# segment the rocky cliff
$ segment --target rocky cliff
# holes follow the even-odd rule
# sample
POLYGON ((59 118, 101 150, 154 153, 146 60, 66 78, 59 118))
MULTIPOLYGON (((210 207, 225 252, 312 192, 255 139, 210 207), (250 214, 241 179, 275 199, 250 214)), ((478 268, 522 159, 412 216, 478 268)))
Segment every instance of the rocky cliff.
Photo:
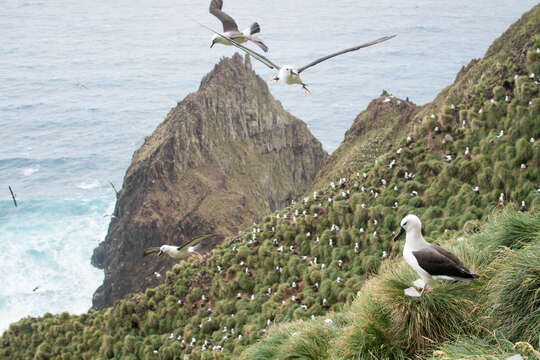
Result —
POLYGON ((331 181, 342 176, 348 176, 368 163, 373 162, 377 157, 390 149, 398 139, 411 130, 414 124, 412 119, 422 108, 417 106, 408 99, 404 100, 395 97, 385 91, 379 97, 371 101, 367 108, 356 117, 350 129, 346 132, 344 140, 339 147, 328 158, 317 176, 316 182, 312 186, 314 190, 327 185, 331 181))
POLYGON ((105 270, 105 279, 94 295, 93 306, 98 309, 106 307, 126 294, 158 285, 162 278, 156 275, 171 267, 176 261, 165 257, 142 257, 143 248, 165 244, 179 245, 198 235, 210 233, 219 235, 206 247, 211 247, 219 240, 236 233, 240 226, 250 224, 270 212, 283 207, 291 200, 304 193, 327 156, 319 141, 314 138, 305 124, 285 111, 279 102, 272 97, 265 82, 252 71, 249 60, 237 55, 223 60, 202 80, 198 91, 189 95, 174 108, 135 154, 125 176, 123 187, 119 192, 115 212, 105 239, 93 253, 92 264, 105 270))

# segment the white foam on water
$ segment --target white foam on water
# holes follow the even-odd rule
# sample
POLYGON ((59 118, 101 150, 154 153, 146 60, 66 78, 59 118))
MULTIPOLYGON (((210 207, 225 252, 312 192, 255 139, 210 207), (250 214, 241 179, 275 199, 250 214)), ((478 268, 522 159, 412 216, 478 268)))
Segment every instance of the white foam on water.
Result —
POLYGON ((83 182, 77 185, 76 187, 84 190, 88 190, 96 188, 100 185, 100 182, 96 180, 92 180, 94 181, 87 182, 83 182))
POLYGON ((26 177, 30 176, 39 171, 39 167, 27 167, 22 169, 22 175, 26 177))
POLYGON ((102 271, 93 267, 89 262, 94 248, 104 239, 110 219, 102 216, 104 212, 111 213, 114 208, 114 202, 111 198, 98 200, 28 201, 18 208, 10 207, 7 201, 0 203, 0 276, 2 283, 0 290, 0 331, 6 330, 10 324, 26 316, 41 316, 47 312, 58 313, 65 311, 72 313, 84 313, 90 308, 92 296, 97 287, 102 283, 104 275, 102 271))

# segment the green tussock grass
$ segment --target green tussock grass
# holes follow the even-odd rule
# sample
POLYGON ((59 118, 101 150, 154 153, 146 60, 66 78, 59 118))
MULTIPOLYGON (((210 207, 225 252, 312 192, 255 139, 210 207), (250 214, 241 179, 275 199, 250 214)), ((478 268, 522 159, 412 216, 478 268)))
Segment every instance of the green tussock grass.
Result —
POLYGON ((248 349, 243 353, 241 359, 275 360, 294 359, 329 359, 329 351, 331 347, 331 343, 342 331, 343 326, 346 324, 346 315, 334 316, 330 314, 327 316, 310 321, 299 321, 275 326, 270 329, 267 336, 256 346, 248 349))
POLYGON ((493 265, 494 270, 492 279, 489 284, 490 300, 492 306, 494 319, 496 319, 497 329, 507 338, 514 341, 527 341, 535 344, 540 343, 540 240, 526 246, 517 251, 513 251, 509 249, 502 250, 498 258, 493 265))
POLYGON ((514 355, 521 355, 524 359, 531 360, 536 360, 539 358, 534 353, 534 348, 529 344, 521 343, 515 344, 503 338, 489 336, 485 338, 475 337, 461 337, 454 342, 443 345, 438 350, 434 351, 432 355, 429 359, 434 360, 496 360, 505 359, 514 355))
MULTIPOLYGON (((453 84, 442 91, 432 103, 405 115, 394 98, 390 112, 381 98, 377 107, 383 123, 369 123, 371 133, 382 129, 386 135, 377 139, 362 136, 361 126, 348 133, 343 150, 337 150, 313 190, 288 207, 279 210, 216 247, 202 260, 191 259, 174 265, 158 287, 125 297, 109 309, 77 315, 64 314, 25 318, 13 324, 0 338, 0 358, 13 359, 262 359, 428 359, 439 349, 452 359, 497 356, 512 353, 514 344, 525 340, 538 349, 538 260, 540 188, 540 87, 527 75, 540 66, 536 49, 540 47, 540 4, 527 13, 492 45, 486 56, 464 69, 453 84), (411 212, 421 217, 426 238, 454 252, 481 277, 469 283, 442 283, 419 298, 404 297, 403 292, 417 277, 401 258, 403 242, 391 241, 402 217, 411 212), (523 201, 527 211, 517 211, 523 201)), ((369 110, 359 118, 369 119, 369 110)))
MULTIPOLYGON (((537 230, 540 225, 540 213, 522 214, 510 208, 492 215, 489 223, 485 224, 480 231, 473 234, 451 238, 443 245, 454 253, 481 276, 472 282, 442 282, 437 286, 430 289, 420 298, 406 296, 404 292, 418 276, 404 261, 385 264, 378 274, 364 285, 359 295, 346 311, 347 321, 330 342, 323 335, 318 341, 311 338, 318 334, 309 330, 314 322, 304 324, 296 328, 296 338, 308 337, 311 343, 323 342, 325 354, 321 359, 397 359, 420 358, 447 359, 500 359, 502 355, 524 354, 513 349, 514 343, 527 342, 536 346, 540 345, 540 240, 537 236, 537 230), (491 238, 491 246, 486 247, 486 238, 491 238)), ((285 349, 291 345, 291 338, 283 338, 280 347, 285 349)), ((249 354, 256 354, 259 343, 249 348, 249 354)), ((254 356, 245 359, 258 359, 254 356)), ((265 339, 260 344, 267 344, 265 339)))

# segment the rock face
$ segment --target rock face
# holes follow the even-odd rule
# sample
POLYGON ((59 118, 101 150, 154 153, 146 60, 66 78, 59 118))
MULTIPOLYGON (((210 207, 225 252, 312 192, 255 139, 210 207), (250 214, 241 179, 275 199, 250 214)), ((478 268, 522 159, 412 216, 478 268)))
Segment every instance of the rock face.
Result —
POLYGON ((317 176, 317 180, 312 187, 315 189, 326 186, 332 181, 341 176, 348 176, 361 168, 365 164, 371 162, 386 151, 393 145, 395 140, 403 136, 412 129, 413 125, 412 119, 422 108, 407 100, 399 99, 384 91, 379 97, 371 101, 366 110, 362 111, 355 119, 350 129, 346 132, 344 140, 336 151, 331 154, 317 176))
POLYGON ((252 71, 249 60, 236 55, 221 61, 202 81, 198 91, 189 95, 174 108, 135 154, 125 176, 123 187, 119 192, 115 212, 105 239, 94 251, 92 264, 105 270, 105 279, 94 295, 92 307, 99 309, 109 306, 126 294, 159 284, 165 277, 165 271, 178 261, 165 257, 150 256, 142 258, 144 248, 164 244, 180 245, 199 235, 210 233, 217 234, 213 242, 204 245, 211 247, 226 236, 236 234, 240 227, 253 223, 265 214, 285 206, 287 202, 303 194, 311 183, 327 156, 319 141, 312 136, 305 123, 286 112, 272 96, 265 82, 252 71))

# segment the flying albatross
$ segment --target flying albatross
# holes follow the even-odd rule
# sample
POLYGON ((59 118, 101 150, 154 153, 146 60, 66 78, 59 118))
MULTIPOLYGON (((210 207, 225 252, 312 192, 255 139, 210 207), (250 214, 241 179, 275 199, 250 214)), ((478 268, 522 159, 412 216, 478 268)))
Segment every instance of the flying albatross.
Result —
POLYGON ((264 56, 240 44, 233 39, 226 39, 223 35, 204 25, 199 24, 215 33, 214 37, 219 37, 230 42, 233 45, 249 54, 270 68, 279 71, 278 75, 271 78, 272 83, 280 80, 285 83, 290 85, 293 84, 300 84, 305 92, 309 94, 310 93, 305 84, 300 77, 300 73, 307 69, 333 57, 364 48, 365 48, 388 40, 398 35, 385 36, 370 42, 333 53, 329 55, 320 58, 308 64, 297 69, 291 65, 287 65, 281 66, 277 65, 264 56))
POLYGON ((158 253, 158 257, 165 253, 171 257, 177 259, 184 259, 190 256, 197 256, 200 258, 203 256, 197 251, 201 244, 199 242, 203 240, 213 236, 212 234, 208 235, 205 235, 198 237, 183 245, 179 246, 167 245, 163 245, 159 247, 152 247, 144 250, 144 256, 154 253, 158 253))
POLYGON ((421 296, 428 287, 433 285, 438 280, 448 280, 471 281, 479 276, 474 273, 465 266, 462 261, 453 254, 437 245, 428 243, 422 236, 421 226, 421 220, 416 216, 411 214, 404 217, 401 222, 401 228, 398 234, 394 238, 395 241, 406 232, 406 242, 403 251, 403 255, 406 261, 420 276, 423 281, 423 285, 422 292, 417 296, 421 296))
POLYGON ((240 43, 251 41, 258 45, 264 52, 268 52, 268 48, 262 41, 262 39, 253 35, 260 32, 260 26, 256 21, 248 28, 240 32, 237 24, 233 18, 224 12, 222 10, 223 4, 223 0, 212 0, 209 7, 209 12, 218 18, 223 23, 223 33, 218 33, 213 35, 210 47, 212 47, 216 42, 224 45, 232 45, 231 40, 240 43))

